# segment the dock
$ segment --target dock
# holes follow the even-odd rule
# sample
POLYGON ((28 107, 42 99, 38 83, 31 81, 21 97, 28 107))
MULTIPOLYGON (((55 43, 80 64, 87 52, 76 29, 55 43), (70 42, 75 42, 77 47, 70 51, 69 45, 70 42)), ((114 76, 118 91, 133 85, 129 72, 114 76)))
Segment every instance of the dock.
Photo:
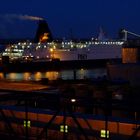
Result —
POLYGON ((5 80, 6 81, 0 81, 0 90, 6 90, 21 91, 33 91, 37 90, 48 89, 49 87, 50 86, 39 84, 40 83, 30 82, 13 82, 5 80))

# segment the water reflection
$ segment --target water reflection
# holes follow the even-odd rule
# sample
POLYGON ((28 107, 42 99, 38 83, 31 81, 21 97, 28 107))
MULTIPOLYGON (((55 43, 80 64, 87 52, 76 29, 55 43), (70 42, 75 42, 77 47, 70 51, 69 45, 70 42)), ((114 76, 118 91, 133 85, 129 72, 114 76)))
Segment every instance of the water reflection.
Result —
POLYGON ((74 79, 73 72, 72 70, 67 70, 65 71, 61 71, 59 72, 60 76, 60 78, 65 79, 74 79))
POLYGON ((23 79, 26 80, 31 80, 31 73, 27 72, 26 72, 24 73, 23 74, 23 79))
MULTIPOLYGON (((62 71, 56 71, 40 72, 36 72, 32 73, 28 72, 20 73, 8 73, 5 75, 2 73, 0 73, 0 79, 5 79, 19 81, 23 80, 27 81, 32 80, 37 81, 42 79, 43 78, 48 78, 50 80, 54 80, 59 78, 67 80, 65 79, 74 79, 74 71, 72 70, 64 70, 62 71)), ((104 77, 102 76, 106 75, 106 69, 88 69, 90 70, 84 69, 78 69, 80 70, 76 70, 76 78, 79 79, 91 78, 104 77)))
POLYGON ((41 79, 42 78, 44 77, 42 77, 43 73, 39 72, 35 72, 37 73, 34 73, 34 79, 37 81, 41 79))
POLYGON ((2 73, 0 73, 0 79, 4 79, 4 74, 2 73))
POLYGON ((81 69, 77 71, 77 78, 79 79, 83 79, 88 78, 88 71, 83 69, 81 69))
POLYGON ((10 73, 6 74, 6 77, 5 78, 9 80, 15 80, 20 81, 18 80, 24 79, 23 76, 23 72, 22 74, 20 73, 10 73))
POLYGON ((51 72, 46 72, 45 74, 45 78, 48 78, 50 80, 55 80, 59 78, 59 72, 53 71, 51 72))

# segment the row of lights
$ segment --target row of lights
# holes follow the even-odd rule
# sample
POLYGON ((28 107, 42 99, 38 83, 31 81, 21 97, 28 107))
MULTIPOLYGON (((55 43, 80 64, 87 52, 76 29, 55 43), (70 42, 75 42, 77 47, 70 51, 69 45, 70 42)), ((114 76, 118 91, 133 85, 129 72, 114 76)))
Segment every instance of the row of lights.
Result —
MULTIPOLYGON (((76 44, 74 45, 78 48, 83 48, 88 46, 86 45, 93 45, 91 44, 96 45, 121 45, 125 42, 114 42, 110 41, 112 42, 109 41, 105 42, 87 42, 84 44, 85 43, 78 44, 80 43, 77 44, 70 42, 64 42, 66 43, 62 42, 62 48, 66 47, 63 45, 72 45, 69 47, 73 48, 75 46, 72 44, 76 44)), ((48 47, 45 45, 41 46, 39 42, 37 47, 36 45, 36 50, 39 48, 43 47, 44 48, 48 47)), ((18 48, 18 46, 16 45, 12 45, 12 48, 18 48)), ((28 44, 23 43, 24 45, 22 45, 22 49, 26 48, 24 47, 26 46, 23 46, 28 44)), ((26 47, 29 48, 34 47, 29 45, 26 47)), ((53 48, 56 48, 55 44, 54 46, 53 44, 53 48)), ((18 45, 20 45, 19 42, 18 45)), ((29 44, 31 44, 30 42, 29 44)))

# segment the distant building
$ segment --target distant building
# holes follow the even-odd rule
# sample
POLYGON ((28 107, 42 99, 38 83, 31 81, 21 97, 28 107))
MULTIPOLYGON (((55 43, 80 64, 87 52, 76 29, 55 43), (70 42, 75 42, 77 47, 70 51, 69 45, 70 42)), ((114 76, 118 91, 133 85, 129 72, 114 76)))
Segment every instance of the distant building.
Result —
POLYGON ((124 45, 122 49, 122 63, 120 64, 108 64, 107 68, 108 70, 108 76, 110 79, 111 80, 125 80, 129 81, 131 85, 140 85, 140 40, 132 40, 134 41, 129 41, 125 44, 124 45))
POLYGON ((133 41, 128 41, 125 45, 124 43, 124 47, 122 49, 122 63, 139 63, 140 61, 140 40, 131 40, 133 41))

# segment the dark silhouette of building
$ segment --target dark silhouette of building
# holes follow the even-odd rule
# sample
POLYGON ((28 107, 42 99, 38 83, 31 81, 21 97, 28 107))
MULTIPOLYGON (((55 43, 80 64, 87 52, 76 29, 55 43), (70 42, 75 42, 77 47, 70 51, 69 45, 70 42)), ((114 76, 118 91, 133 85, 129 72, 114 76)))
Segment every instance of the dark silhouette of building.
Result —
POLYGON ((44 20, 39 20, 38 27, 35 37, 34 41, 35 43, 39 42, 43 43, 52 41, 53 40, 51 32, 46 21, 44 20))

